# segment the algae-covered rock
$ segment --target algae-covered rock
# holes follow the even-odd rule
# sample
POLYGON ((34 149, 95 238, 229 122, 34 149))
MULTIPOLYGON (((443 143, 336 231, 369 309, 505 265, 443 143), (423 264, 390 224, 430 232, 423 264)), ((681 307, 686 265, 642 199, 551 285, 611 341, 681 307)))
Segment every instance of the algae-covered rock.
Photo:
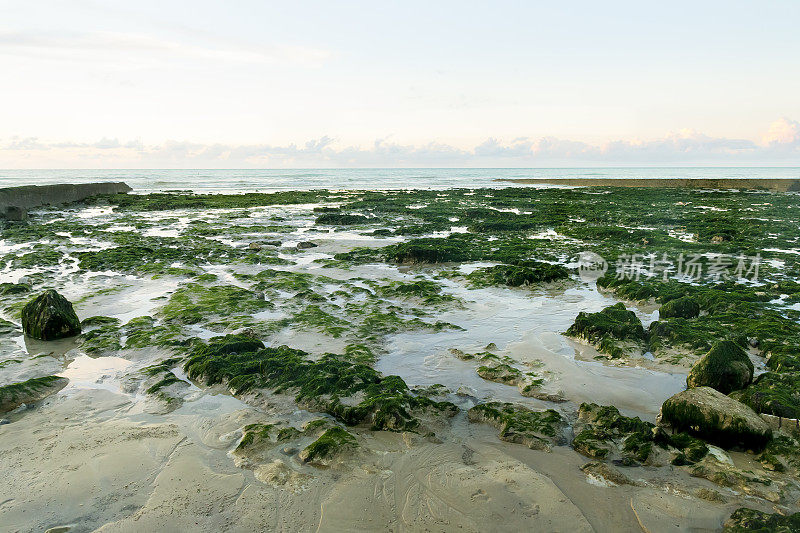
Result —
POLYGON ((676 317, 681 318, 694 318, 700 315, 700 307, 695 298, 687 296, 686 296, 670 300, 663 304, 659 310, 659 318, 672 318, 676 317))
POLYGON ((56 376, 46 376, 44 377, 29 379, 29 380, 0 387, 0 413, 4 413, 15 409, 21 405, 36 402, 44 399, 54 394, 64 388, 70 382, 67 378, 56 376))
POLYGON ((351 451, 357 447, 357 442, 354 436, 345 430, 337 426, 331 428, 326 431, 316 440, 301 451, 299 457, 303 462, 308 463, 325 466, 329 465, 347 451, 351 451))
POLYGON ((744 403, 759 413, 764 413, 786 418, 800 419, 800 374, 792 372, 782 373, 768 372, 758 376, 754 382, 746 388, 732 393, 732 397, 744 403))
POLYGON ((590 477, 602 482, 609 483, 615 485, 636 485, 633 481, 617 469, 601 461, 595 461, 584 464, 580 469, 590 477))
POLYGON ((613 357, 620 357, 625 354, 618 343, 626 341, 637 343, 642 343, 647 339, 642 323, 633 311, 627 310, 622 302, 621 302, 595 313, 580 312, 576 318, 574 324, 566 331, 567 335, 582 338, 597 345, 599 351, 606 353, 613 357))
POLYGON ((338 213, 325 213, 319 216, 318 216, 315 222, 316 224, 333 225, 347 225, 362 224, 368 221, 369 219, 362 215, 338 213))
POLYGON ((588 457, 599 459, 608 459, 619 458, 623 464, 636 464, 648 462, 654 450, 654 444, 683 448, 683 442, 672 442, 668 436, 655 433, 653 424, 641 420, 637 417, 625 417, 615 406, 603 406, 593 403, 584 403, 579 407, 576 429, 577 434, 571 444, 576 451, 588 457))
POLYGON ((744 388, 751 382, 754 370, 753 365, 744 349, 734 341, 728 340, 715 342, 710 351, 693 366, 687 378, 687 387, 694 387, 708 386, 726 394, 744 388))
POLYGON ((81 331, 80 322, 70 302, 51 288, 26 304, 22 309, 21 317, 23 329, 26 335, 35 339, 44 340, 53 340, 78 335, 81 331))
POLYGON ((748 508, 740 508, 735 511, 725 523, 722 532, 729 533, 759 532, 762 533, 795 533, 800 532, 800 513, 795 513, 790 515, 772 514, 748 508))
POLYGON ((490 424, 500 429, 499 438, 504 441, 523 444, 532 449, 549 450, 551 445, 560 445, 565 444, 564 430, 566 423, 558 412, 551 409, 540 413, 512 403, 489 402, 474 406, 468 412, 469 422, 481 422, 490 424))
POLYGON ((677 429, 687 431, 722 447, 728 448, 739 445, 759 450, 771 439, 772 431, 760 416, 748 406, 709 387, 704 386, 683 391, 666 400, 662 406, 659 417, 661 422, 677 429))
POLYGON ((466 277, 476 286, 501 285, 515 287, 569 278, 569 271, 564 266, 534 261, 526 261, 521 264, 509 265, 498 265, 476 269, 466 277))

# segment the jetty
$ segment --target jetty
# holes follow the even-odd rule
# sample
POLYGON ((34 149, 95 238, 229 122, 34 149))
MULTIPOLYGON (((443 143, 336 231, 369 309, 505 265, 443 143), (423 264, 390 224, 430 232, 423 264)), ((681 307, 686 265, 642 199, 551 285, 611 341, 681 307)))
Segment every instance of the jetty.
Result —
POLYGON ((106 194, 127 193, 133 189, 123 182, 99 182, 97 183, 38 185, 31 185, 0 188, 0 216, 9 220, 24 220, 27 216, 27 211, 33 208, 50 205, 57 205, 75 202, 94 196, 106 194))

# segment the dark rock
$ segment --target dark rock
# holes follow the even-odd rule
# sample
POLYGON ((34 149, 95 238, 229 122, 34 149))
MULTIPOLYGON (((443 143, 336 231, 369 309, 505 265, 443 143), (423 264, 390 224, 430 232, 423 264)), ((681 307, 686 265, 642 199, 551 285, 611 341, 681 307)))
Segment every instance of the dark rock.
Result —
POLYGON ((744 349, 734 341, 726 340, 715 342, 710 351, 693 366, 687 378, 687 387, 709 386, 725 394, 744 388, 751 382, 754 370, 753 365, 744 349))
POLYGON ((10 221, 22 221, 27 220, 28 214, 26 209, 18 206, 7 206, 4 214, 6 219, 10 221))
POLYGON ((299 250, 314 248, 318 246, 318 245, 312 242, 308 241, 297 243, 296 248, 299 250))
POLYGON ((81 333, 81 325, 71 303, 53 289, 46 291, 26 304, 22 310, 21 316, 24 333, 32 338, 40 340, 54 340, 77 335, 81 333))
POLYGON ((748 406, 709 387, 702 386, 681 392, 666 400, 662 406, 659 416, 659 421, 676 429, 689 432, 725 448, 731 448, 739 445, 759 451, 771 439, 772 431, 765 421, 748 406))

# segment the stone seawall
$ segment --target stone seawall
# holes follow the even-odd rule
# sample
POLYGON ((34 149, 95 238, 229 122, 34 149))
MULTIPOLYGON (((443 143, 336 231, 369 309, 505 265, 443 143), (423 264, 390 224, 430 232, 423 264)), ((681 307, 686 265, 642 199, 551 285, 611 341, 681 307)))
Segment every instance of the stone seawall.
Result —
POLYGON ((89 197, 104 194, 126 193, 133 189, 123 182, 102 182, 100 183, 44 185, 34 185, 0 188, 0 215, 8 219, 20 220, 25 218, 29 209, 42 206, 64 204, 82 200, 89 197))
POLYGON ((499 178, 494 181, 533 185, 540 184, 576 186, 631 187, 671 188, 765 190, 779 192, 800 192, 800 179, 760 179, 738 178, 706 179, 628 178, 587 179, 583 178, 499 178))

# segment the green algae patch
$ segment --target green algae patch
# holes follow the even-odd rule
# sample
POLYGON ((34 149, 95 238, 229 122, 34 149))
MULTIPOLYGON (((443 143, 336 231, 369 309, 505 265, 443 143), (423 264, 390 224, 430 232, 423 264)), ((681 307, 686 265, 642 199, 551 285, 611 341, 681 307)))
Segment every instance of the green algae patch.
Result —
POLYGON ((487 423, 499 429, 498 437, 502 440, 509 442, 522 444, 532 449, 549 450, 552 445, 566 444, 564 433, 566 422, 557 411, 550 409, 542 412, 534 411, 523 406, 510 403, 494 402, 489 402, 473 406, 468 412, 469 421, 487 423))
POLYGON ((322 190, 316 191, 282 191, 271 193, 221 194, 169 193, 153 193, 140 195, 118 194, 95 197, 94 202, 104 202, 115 205, 120 211, 154 211, 184 209, 238 209, 263 206, 313 203, 327 199, 329 192, 322 190))
POLYGON ((677 298, 668 301, 661 306, 659 310, 659 318, 672 318, 676 317, 689 319, 692 318, 696 318, 700 313, 700 307, 695 298, 688 296, 677 298))
POLYGON ((213 317, 223 317, 223 322, 232 318, 274 308, 273 304, 262 299, 254 292, 240 287, 227 285, 219 285, 207 286, 196 283, 189 283, 176 291, 159 311, 159 315, 166 323, 185 324, 195 324, 210 320, 213 317))
POLYGON ((709 451, 704 442, 685 433, 669 434, 660 430, 653 424, 643 421, 637 417, 625 417, 615 406, 602 406, 592 403, 584 403, 579 407, 577 428, 579 430, 572 443, 573 448, 578 452, 591 458, 608 460, 618 457, 621 464, 628 465, 648 464, 652 461, 656 447, 671 451, 673 455, 672 464, 683 465, 693 464, 703 458, 709 451))
POLYGON ((745 350, 736 342, 729 340, 715 342, 710 351, 693 366, 687 377, 687 387, 709 386, 725 394, 746 387, 752 379, 754 367, 745 350))
POLYGON ((732 513, 728 520, 724 523, 723 530, 724 533, 795 533, 800 532, 800 513, 796 513, 788 515, 766 513, 762 511, 746 508, 739 508, 732 513))
POLYGON ((54 340, 78 335, 81 331, 81 325, 71 303, 53 289, 44 292, 29 302, 22 308, 21 315, 23 329, 26 335, 38 340, 54 340))
POLYGON ((64 388, 70 382, 67 378, 56 376, 44 376, 46 377, 33 378, 26 381, 11 384, 0 387, 0 413, 11 411, 22 405, 40 401, 54 394, 64 388))
POLYGON ((563 266, 534 261, 526 261, 513 265, 500 265, 480 268, 465 276, 474 287, 482 287, 494 285, 516 287, 567 279, 569 275, 569 270, 563 266))
POLYGON ((731 393, 732 397, 747 405, 757 412, 787 418, 800 419, 800 376, 796 373, 783 373, 767 372, 757 377, 754 382, 745 389, 731 393))
POLYGON ((304 463, 308 463, 326 466, 346 452, 351 451, 358 446, 355 437, 344 429, 339 427, 333 427, 328 429, 316 440, 301 451, 299 457, 304 463))
POLYGON ((615 358, 624 356, 625 352, 622 343, 627 342, 641 344, 647 339, 641 322, 634 312, 626 309, 624 304, 621 302, 608 307, 597 313, 589 313, 583 312, 579 313, 571 327, 565 333, 570 336, 583 339, 595 345, 599 351, 615 358))
POLYGON ((457 408, 449 402, 436 402, 424 396, 413 394, 403 380, 397 376, 382 376, 370 366, 353 362, 328 353, 316 361, 309 360, 306 352, 285 346, 264 348, 250 340, 230 335, 213 339, 206 345, 196 347, 184 366, 189 377, 208 385, 223 383, 236 394, 243 394, 253 389, 268 388, 278 393, 294 392, 298 403, 329 414, 348 425, 367 423, 374 429, 403 431, 418 429, 420 422, 413 413, 427 411, 443 414, 453 414, 457 408))
POLYGON ((324 213, 316 218, 315 223, 321 225, 338 225, 340 226, 362 224, 366 223, 370 220, 362 215, 338 213, 324 213))

